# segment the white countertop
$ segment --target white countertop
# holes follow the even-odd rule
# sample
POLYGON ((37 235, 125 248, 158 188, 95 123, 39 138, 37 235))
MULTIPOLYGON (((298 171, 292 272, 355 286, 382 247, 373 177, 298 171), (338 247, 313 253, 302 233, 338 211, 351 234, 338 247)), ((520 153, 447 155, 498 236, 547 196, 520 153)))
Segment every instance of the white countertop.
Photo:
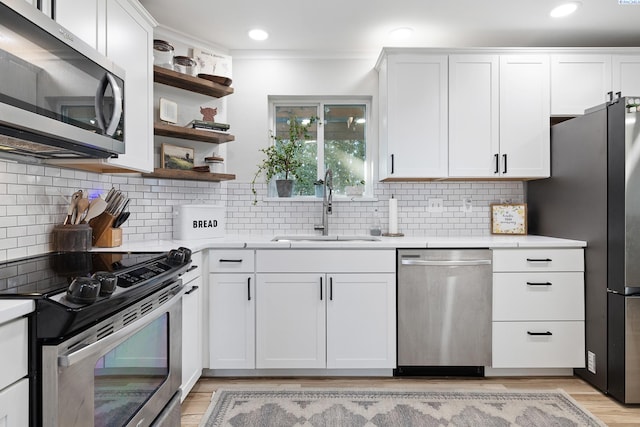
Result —
POLYGON ((35 304, 33 300, 5 299, 7 300, 0 300, 0 325, 6 322, 17 318, 27 314, 31 312, 35 309, 35 304))
POLYGON ((439 237, 429 236, 381 237, 379 241, 285 241, 275 242, 271 240, 275 235, 231 235, 223 238, 207 239, 194 239, 189 241, 179 240, 135 241, 125 243, 121 246, 114 248, 94 248, 93 251, 141 251, 162 252, 182 246, 187 247, 194 251, 209 249, 287 249, 291 248, 308 249, 384 249, 407 248, 534 248, 550 247, 578 248, 587 246, 585 241, 573 240, 534 235, 514 236, 498 236, 494 235, 484 236, 439 237))

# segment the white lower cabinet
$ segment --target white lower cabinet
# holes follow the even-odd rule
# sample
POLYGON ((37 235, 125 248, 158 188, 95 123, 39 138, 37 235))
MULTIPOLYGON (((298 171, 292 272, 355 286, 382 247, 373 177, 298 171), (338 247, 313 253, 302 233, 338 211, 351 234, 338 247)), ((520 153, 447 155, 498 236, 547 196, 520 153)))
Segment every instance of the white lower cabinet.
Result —
POLYGON ((0 426, 5 427, 23 427, 29 425, 29 379, 22 379, 16 383, 0 391, 0 426))
POLYGON ((192 270, 182 276, 184 285, 187 290, 182 299, 182 361, 181 400, 183 401, 202 374, 203 364, 202 350, 203 330, 203 300, 202 271, 203 267, 202 260, 202 253, 199 252, 192 255, 192 270))
POLYGON ((256 252, 256 367, 290 369, 303 368, 353 369, 361 368, 390 369, 395 367, 396 319, 395 276, 395 251, 308 250, 304 251, 266 250, 256 252))
POLYGON ((327 276, 329 287, 327 305, 327 368, 395 368, 395 341, 396 333, 395 320, 396 314, 395 273, 385 274, 335 274, 327 276))
POLYGON ((208 323, 209 345, 209 369, 255 369, 255 341, 256 337, 255 328, 256 292, 254 266, 254 250, 210 250, 209 255, 209 319, 208 323))
POLYGON ((535 249, 493 249, 493 297, 492 368, 580 368, 585 366, 584 257, 582 249, 539 248, 535 249))
POLYGON ((255 282, 253 273, 243 273, 235 274, 209 274, 209 334, 210 338, 209 359, 209 369, 255 369, 255 282))

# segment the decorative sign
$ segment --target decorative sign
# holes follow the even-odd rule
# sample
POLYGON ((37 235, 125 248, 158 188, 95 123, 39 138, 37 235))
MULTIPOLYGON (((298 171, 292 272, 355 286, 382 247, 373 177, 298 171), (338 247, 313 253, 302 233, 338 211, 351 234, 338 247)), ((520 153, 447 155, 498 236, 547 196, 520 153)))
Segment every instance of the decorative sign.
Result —
POLYGON ((527 211, 526 204, 491 204, 491 234, 511 234, 520 235, 527 234, 527 211))

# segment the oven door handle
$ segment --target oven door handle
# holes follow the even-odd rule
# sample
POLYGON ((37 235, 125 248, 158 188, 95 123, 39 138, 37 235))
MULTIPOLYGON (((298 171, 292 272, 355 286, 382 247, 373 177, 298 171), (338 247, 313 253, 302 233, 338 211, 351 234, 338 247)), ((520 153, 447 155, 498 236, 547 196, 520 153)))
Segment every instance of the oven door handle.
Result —
POLYGON ((62 355, 58 356, 58 365, 63 368, 67 368, 87 358, 98 354, 110 348, 114 348, 126 340, 132 335, 141 330, 150 323, 165 313, 174 305, 181 302, 181 298, 187 290, 183 285, 179 291, 175 292, 173 297, 170 301, 159 307, 154 311, 142 317, 112 334, 100 340, 85 346, 67 355, 62 355))

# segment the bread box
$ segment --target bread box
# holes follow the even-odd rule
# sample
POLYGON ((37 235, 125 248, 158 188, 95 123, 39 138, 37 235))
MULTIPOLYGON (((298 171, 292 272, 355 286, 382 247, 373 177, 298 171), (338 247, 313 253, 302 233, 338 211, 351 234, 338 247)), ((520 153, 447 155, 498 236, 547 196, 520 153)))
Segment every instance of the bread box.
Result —
POLYGON ((201 239, 214 238, 222 238, 225 234, 225 225, 226 221, 225 214, 225 207, 216 205, 206 205, 182 205, 174 206, 173 229, 173 238, 179 240, 201 239))

